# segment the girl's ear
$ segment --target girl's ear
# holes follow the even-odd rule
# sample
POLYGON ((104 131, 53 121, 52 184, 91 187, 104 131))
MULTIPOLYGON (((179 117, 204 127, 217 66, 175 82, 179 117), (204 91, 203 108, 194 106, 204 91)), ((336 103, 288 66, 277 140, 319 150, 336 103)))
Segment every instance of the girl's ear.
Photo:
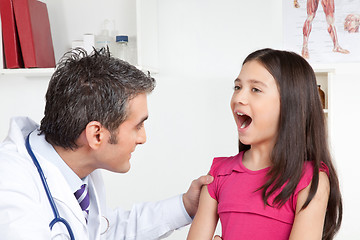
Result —
POLYGON ((85 129, 85 133, 86 139, 90 148, 94 149, 94 150, 99 148, 104 141, 106 141, 108 133, 107 129, 102 126, 102 124, 97 121, 93 121, 88 123, 85 129))

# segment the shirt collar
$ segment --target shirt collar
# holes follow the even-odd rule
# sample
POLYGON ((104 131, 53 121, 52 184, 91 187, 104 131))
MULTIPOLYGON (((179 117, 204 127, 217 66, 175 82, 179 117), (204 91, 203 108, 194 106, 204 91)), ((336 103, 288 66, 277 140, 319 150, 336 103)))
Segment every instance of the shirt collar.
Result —
POLYGON ((51 144, 46 141, 44 134, 39 135, 39 131, 37 130, 32 132, 30 138, 31 136, 31 148, 46 159, 48 161, 57 167, 63 176, 73 192, 77 191, 81 186, 83 184, 88 184, 88 177, 81 179, 77 176, 75 172, 70 168, 58 154, 51 144))

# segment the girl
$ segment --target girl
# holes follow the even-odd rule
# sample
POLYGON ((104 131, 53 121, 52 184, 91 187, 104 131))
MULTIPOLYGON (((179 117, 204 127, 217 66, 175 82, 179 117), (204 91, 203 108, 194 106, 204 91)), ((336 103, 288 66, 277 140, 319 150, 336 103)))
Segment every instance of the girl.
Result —
POLYGON ((214 182, 202 189, 199 207, 188 236, 189 240, 212 239, 219 216, 222 227, 223 240, 239 239, 243 240, 270 239, 331 239, 340 227, 342 216, 342 203, 338 180, 328 149, 325 122, 314 73, 307 61, 295 53, 268 49, 262 49, 252 53, 245 59, 240 73, 235 82, 234 92, 231 101, 231 107, 237 127, 239 140, 239 154, 231 157, 215 158, 209 174, 214 177, 214 182))

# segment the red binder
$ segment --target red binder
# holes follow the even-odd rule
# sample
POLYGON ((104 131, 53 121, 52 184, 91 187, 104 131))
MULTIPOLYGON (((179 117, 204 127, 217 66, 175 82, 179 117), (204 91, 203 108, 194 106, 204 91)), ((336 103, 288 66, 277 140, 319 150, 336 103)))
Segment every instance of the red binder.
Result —
POLYGON ((13 0, 16 23, 19 35, 20 42, 25 68, 31 68, 35 67, 44 68, 48 68, 55 67, 55 60, 52 40, 49 19, 46 4, 36 0, 13 0))
POLYGON ((17 31, 15 23, 13 8, 13 4, 12 0, 0 0, 0 10, 2 26, 3 47, 5 59, 5 68, 18 68, 23 67, 23 62, 21 54, 20 45, 17 31))

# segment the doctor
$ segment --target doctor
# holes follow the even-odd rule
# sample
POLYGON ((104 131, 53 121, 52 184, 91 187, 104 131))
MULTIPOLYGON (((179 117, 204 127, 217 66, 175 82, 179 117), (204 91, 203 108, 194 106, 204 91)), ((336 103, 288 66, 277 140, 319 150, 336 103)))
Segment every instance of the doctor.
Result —
POLYGON ((153 90, 155 83, 153 79, 125 62, 109 57, 106 51, 96 52, 88 57, 82 49, 66 54, 59 64, 50 81, 46 96, 45 114, 40 126, 28 118, 13 118, 10 125, 9 135, 0 146, 0 239, 74 239, 79 240, 92 239, 141 239, 157 239, 167 236, 174 230, 191 223, 191 217, 195 215, 201 186, 212 181, 211 177, 203 176, 193 182, 186 193, 163 201, 134 205, 130 212, 121 209, 111 210, 106 208, 104 186, 99 169, 106 169, 113 172, 126 173, 130 168, 129 159, 136 146, 146 142, 144 122, 148 117, 147 102, 147 94, 153 90), (64 221, 58 222, 53 221, 55 215, 64 221), (50 196, 46 191, 47 184, 50 196), (35 165, 37 161, 39 170, 35 165))

